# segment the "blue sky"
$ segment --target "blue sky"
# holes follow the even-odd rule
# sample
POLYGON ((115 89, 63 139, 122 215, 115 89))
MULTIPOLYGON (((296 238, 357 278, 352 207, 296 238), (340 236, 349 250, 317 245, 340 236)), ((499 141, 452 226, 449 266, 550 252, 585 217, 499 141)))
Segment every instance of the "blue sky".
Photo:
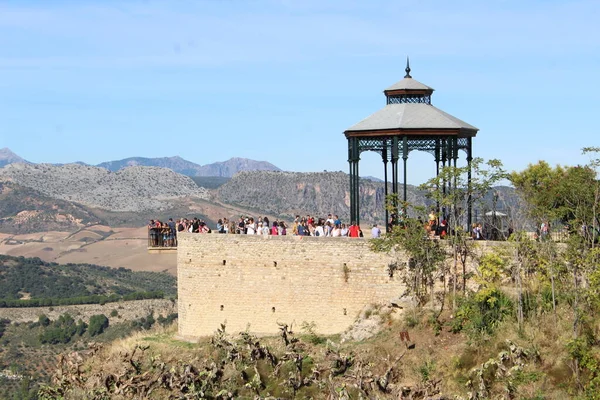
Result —
MULTIPOLYGON (((133 156, 156 157, 177 155, 202 165, 236 156, 268 161, 288 171, 348 171, 347 143, 342 131, 386 105, 382 90, 403 78, 407 54, 411 59, 412 77, 436 89, 431 100, 435 106, 481 129, 474 143, 474 155, 486 158, 500 158, 508 170, 519 170, 540 159, 567 165, 587 162, 580 149, 585 146, 599 146, 600 74, 600 2, 596 0, 570 1, 324 1, 301 0, 86 1, 18 1, 0 0, 0 147, 7 147, 31 162, 100 162, 133 156)), ((434 160, 427 153, 411 153, 408 163, 409 183, 420 183, 434 175, 434 160)), ((382 176, 382 162, 376 153, 362 153, 360 175, 382 176)))

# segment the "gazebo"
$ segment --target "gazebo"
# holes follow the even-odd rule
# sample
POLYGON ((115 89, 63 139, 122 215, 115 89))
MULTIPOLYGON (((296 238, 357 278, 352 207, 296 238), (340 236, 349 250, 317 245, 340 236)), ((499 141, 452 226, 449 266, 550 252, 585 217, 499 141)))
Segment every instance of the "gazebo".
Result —
MULTIPOLYGON (((391 193, 398 195, 398 162, 401 156, 403 163, 403 200, 407 200, 407 161, 410 152, 416 150, 424 151, 434 155, 437 175, 441 167, 456 165, 459 150, 466 152, 466 159, 469 166, 472 160, 472 139, 479 132, 477 128, 431 105, 431 96, 434 89, 412 78, 409 61, 407 57, 406 74, 402 80, 384 90, 386 98, 386 106, 343 132, 348 140, 348 159, 350 170, 350 219, 360 224, 359 189, 359 168, 360 154, 365 151, 373 151, 381 154, 384 170, 384 181, 386 200, 388 195, 388 161, 391 167, 391 193)), ((471 224, 471 202, 469 198, 466 223, 471 224)), ((386 223, 390 222, 386 208, 386 223)), ((469 167, 468 181, 470 182, 471 176, 469 167)))

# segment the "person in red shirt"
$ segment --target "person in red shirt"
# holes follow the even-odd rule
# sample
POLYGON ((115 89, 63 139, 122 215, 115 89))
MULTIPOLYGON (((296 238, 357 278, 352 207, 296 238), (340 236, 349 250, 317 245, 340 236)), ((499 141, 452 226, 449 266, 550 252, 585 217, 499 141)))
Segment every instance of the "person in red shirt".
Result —
POLYGON ((358 225, 357 225, 355 221, 354 220, 349 228, 349 237, 351 237, 358 238, 359 236, 360 229, 358 225))

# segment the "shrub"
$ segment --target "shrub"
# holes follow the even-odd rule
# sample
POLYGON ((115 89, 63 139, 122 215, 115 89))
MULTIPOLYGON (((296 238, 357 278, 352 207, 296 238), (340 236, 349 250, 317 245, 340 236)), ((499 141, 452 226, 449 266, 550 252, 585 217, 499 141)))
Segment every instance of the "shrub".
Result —
POLYGON ((107 317, 103 314, 98 314, 100 315, 95 315, 90 318, 89 322, 88 331, 91 337, 96 336, 103 333, 105 329, 109 327, 109 321, 107 317))
POLYGON ((471 336, 483 333, 492 333, 504 319, 507 316, 512 314, 514 307, 513 303, 504 292, 496 288, 478 292, 475 296, 468 298, 463 298, 459 300, 459 306, 453 320, 450 325, 452 332, 456 333, 465 330, 471 336))
POLYGON ((39 325, 46 327, 51 323, 50 319, 44 314, 43 314, 39 316, 38 321, 39 325))
POLYGON ((43 332, 40 334, 39 339, 42 344, 47 344, 69 343, 71 339, 77 331, 77 327, 73 318, 68 314, 63 314, 54 322, 46 326, 43 332))

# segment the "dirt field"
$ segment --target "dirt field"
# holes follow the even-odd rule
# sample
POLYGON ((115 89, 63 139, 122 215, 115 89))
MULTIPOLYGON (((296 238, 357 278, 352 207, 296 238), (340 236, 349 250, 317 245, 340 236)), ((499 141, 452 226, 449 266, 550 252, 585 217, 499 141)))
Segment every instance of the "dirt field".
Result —
POLYGON ((105 226, 96 225, 85 228, 74 233, 70 232, 47 232, 23 235, 14 235, 0 234, 0 253, 15 256, 38 257, 46 261, 51 261, 59 263, 87 263, 113 267, 122 267, 137 271, 166 271, 174 275, 176 274, 176 253, 160 254, 149 254, 147 250, 147 232, 145 227, 139 228, 112 228, 105 226))

